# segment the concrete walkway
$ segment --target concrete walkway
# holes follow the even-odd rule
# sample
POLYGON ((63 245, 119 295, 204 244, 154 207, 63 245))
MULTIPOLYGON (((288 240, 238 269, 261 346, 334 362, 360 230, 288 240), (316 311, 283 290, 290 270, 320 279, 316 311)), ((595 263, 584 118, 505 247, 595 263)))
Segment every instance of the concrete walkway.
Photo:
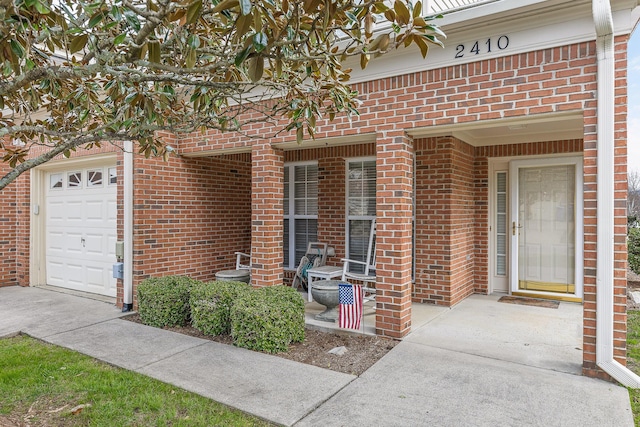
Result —
MULTIPOLYGON (((23 332, 48 342, 76 350, 118 366, 162 380, 282 425, 311 426, 321 425, 444 426, 633 426, 627 389, 609 383, 576 375, 574 355, 570 348, 560 348, 560 356, 550 360, 555 342, 547 345, 504 325, 503 319, 496 315, 495 300, 490 297, 473 297, 450 310, 440 310, 359 378, 267 355, 117 319, 123 314, 111 304, 44 289, 9 287, 0 289, 0 336, 23 332), (486 340, 479 336, 493 317, 511 336, 511 343, 493 332, 485 334, 486 340)), ((526 307, 522 312, 541 318, 549 314, 526 307)), ((562 329, 564 321, 548 326, 562 329)), ((509 307, 504 309, 518 314, 518 308, 509 307)))

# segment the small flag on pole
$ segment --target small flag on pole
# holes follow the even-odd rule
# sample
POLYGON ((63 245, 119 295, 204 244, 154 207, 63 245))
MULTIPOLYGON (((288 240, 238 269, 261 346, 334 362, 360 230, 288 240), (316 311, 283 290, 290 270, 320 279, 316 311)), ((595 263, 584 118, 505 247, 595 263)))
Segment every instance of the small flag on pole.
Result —
POLYGON ((362 286, 345 283, 339 283, 339 314, 338 325, 340 328, 355 329, 360 329, 363 307, 362 286))

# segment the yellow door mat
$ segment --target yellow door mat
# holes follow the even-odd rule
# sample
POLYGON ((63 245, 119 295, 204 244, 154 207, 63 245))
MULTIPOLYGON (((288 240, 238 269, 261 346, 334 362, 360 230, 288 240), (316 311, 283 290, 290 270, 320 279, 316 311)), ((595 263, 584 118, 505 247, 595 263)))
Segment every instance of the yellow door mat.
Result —
POLYGON ((503 296, 497 301, 500 302, 509 303, 513 304, 526 305, 549 308, 553 308, 557 309, 559 305, 558 301, 545 300, 533 298, 521 297, 507 296, 503 296))

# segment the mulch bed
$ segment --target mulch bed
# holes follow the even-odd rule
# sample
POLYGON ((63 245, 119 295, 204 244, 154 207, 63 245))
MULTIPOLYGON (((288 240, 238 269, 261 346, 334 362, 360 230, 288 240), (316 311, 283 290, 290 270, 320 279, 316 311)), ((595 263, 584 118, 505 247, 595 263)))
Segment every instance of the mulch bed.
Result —
MULTIPOLYGON (((273 354, 276 356, 348 374, 360 375, 392 349, 399 342, 377 336, 347 333, 329 333, 305 327, 305 342, 291 344, 287 352, 273 354), (332 349, 343 346, 348 350, 344 354, 339 355, 328 353, 332 349)), ((212 336, 204 334, 191 326, 191 324, 183 327, 165 327, 164 329, 183 334, 226 344, 233 345, 233 340, 231 336, 227 335, 212 336)), ((120 318, 137 323, 142 323, 138 314, 134 313, 120 318)))

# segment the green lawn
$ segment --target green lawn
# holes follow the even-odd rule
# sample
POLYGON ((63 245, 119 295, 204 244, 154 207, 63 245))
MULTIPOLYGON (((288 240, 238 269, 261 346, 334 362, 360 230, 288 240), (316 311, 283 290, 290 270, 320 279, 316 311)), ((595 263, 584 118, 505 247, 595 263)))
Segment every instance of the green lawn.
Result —
MULTIPOLYGON (((640 311, 633 311, 629 310, 627 314, 628 318, 627 323, 627 366, 633 371, 638 374, 640 374, 640 311)), ((640 389, 629 389, 631 404, 634 415, 635 426, 640 427, 640 389)))
POLYGON ((0 426, 6 418, 18 425, 83 426, 271 426, 268 423, 200 396, 136 373, 114 367, 73 351, 50 345, 26 336, 17 336, 0 340, 0 426), (70 411, 80 405, 86 405, 75 414, 70 411))

